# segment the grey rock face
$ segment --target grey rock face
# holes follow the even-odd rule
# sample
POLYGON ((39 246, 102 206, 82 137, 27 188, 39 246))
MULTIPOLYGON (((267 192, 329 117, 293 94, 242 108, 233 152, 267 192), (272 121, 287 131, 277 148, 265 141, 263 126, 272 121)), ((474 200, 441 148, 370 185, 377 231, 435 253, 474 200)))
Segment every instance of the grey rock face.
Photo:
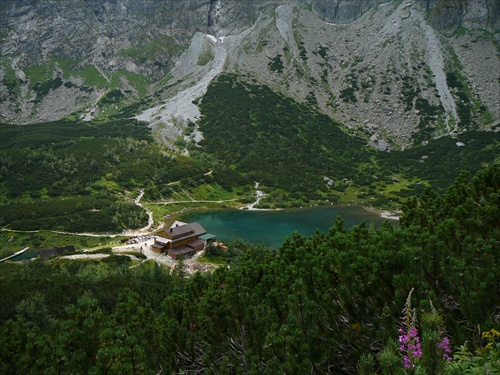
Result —
POLYGON ((7 55, 17 54, 31 62, 39 63, 49 56, 95 60, 108 59, 121 49, 130 48, 140 48, 141 44, 157 36, 164 35, 172 36, 180 44, 187 43, 194 32, 206 28, 207 3, 203 0, 178 1, 170 0, 163 2, 151 0, 69 0, 63 1, 45 0, 35 1, 20 0, 13 2, 7 2, 9 6, 2 10, 3 29, 8 31, 2 42, 3 53, 7 55), (106 52, 94 47, 99 40, 106 40, 106 52))
POLYGON ((449 36, 452 35, 461 27, 471 30, 476 29, 482 29, 497 34, 500 30, 500 2, 497 0, 458 0, 454 1, 444 0, 419 0, 420 5, 430 12, 429 17, 429 23, 436 29, 449 36))
POLYGON ((383 139, 380 138, 380 139, 376 136, 372 136, 372 137, 369 143, 368 144, 369 146, 374 148, 378 150, 383 152, 387 152, 391 151, 391 146, 388 142, 383 139))
POLYGON ((348 23, 359 18, 363 14, 373 6, 385 2, 385 0, 312 0, 311 2, 314 9, 324 21, 335 23, 348 23))
POLYGON ((6 55, 16 54, 33 63, 41 63, 49 55, 72 58, 86 58, 92 61, 108 59, 123 48, 138 48, 152 37, 159 35, 170 35, 180 44, 186 44, 197 31, 218 35, 236 34, 250 27, 257 19, 261 9, 286 4, 312 4, 313 8, 325 21, 345 23, 357 18, 381 0, 228 0, 87 0, 37 0, 17 0, 6 2, 0 9, 0 25, 7 35, 2 38, 2 52, 6 55), (107 40, 105 51, 94 48, 97 40, 107 40))

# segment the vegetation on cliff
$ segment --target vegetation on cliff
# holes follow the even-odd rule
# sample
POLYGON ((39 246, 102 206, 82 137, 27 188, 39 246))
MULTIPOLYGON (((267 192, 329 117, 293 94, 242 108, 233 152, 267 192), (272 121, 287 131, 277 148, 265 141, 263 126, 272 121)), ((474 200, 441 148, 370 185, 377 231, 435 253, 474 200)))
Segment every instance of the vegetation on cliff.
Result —
MULTIPOLYGON (((306 105, 302 105, 272 91, 269 87, 245 82, 237 76, 224 74, 211 84, 201 103, 202 117, 198 123, 205 139, 199 143, 203 152, 213 156, 219 163, 218 173, 236 172, 248 180, 257 181, 272 194, 262 201, 261 208, 300 206, 330 202, 345 202, 354 201, 364 204, 396 208, 409 196, 421 193, 426 183, 442 191, 463 169, 474 173, 486 163, 493 162, 500 153, 499 147, 500 133, 472 131, 451 137, 443 137, 410 149, 387 152, 378 152, 366 145, 368 139, 350 134, 340 124, 306 105)), ((194 155, 200 152, 193 148, 194 155)))

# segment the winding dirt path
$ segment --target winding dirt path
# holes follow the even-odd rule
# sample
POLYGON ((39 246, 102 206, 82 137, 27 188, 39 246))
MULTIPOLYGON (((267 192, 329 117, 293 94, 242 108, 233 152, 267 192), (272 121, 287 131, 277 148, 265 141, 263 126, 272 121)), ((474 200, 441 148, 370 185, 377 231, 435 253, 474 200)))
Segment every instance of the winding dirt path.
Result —
POLYGON ((134 200, 134 204, 141 208, 145 210, 148 216, 148 225, 142 228, 138 229, 133 229, 125 230, 122 235, 129 236, 138 235, 149 234, 152 226, 153 226, 154 222, 153 213, 143 205, 140 202, 142 198, 144 195, 144 188, 140 189, 140 193, 134 200))
POLYGON ((13 254, 2 259, 0 259, 0 263, 7 260, 12 258, 18 255, 23 253, 29 249, 29 247, 26 247, 21 250, 13 254))

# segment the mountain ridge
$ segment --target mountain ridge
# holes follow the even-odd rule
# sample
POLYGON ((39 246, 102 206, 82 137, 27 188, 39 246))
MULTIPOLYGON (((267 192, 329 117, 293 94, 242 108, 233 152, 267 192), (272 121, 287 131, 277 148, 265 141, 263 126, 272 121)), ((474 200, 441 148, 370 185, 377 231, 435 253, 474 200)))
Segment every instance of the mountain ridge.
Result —
MULTIPOLYGON (((58 2, 47 0, 33 3, 28 1, 10 2, 2 10, 0 93, 1 120, 20 124, 59 119, 78 111, 81 118, 105 117, 136 101, 143 100, 142 109, 159 107, 187 84, 174 77, 177 65, 185 63, 189 44, 199 43, 193 73, 194 80, 213 64, 216 48, 226 50, 227 58, 223 66, 224 71, 250 77, 301 102, 306 102, 370 139, 373 145, 385 150, 427 140, 442 134, 499 124, 498 85, 490 76, 500 75, 499 61, 498 4, 491 0, 474 2, 458 0, 370 1, 348 0, 244 1, 194 0, 181 3, 169 0, 161 6, 155 1, 109 0, 58 2), (213 35, 227 43, 219 45, 209 38, 202 43, 194 37, 197 33, 213 35), (450 80, 457 78, 459 87, 450 87, 450 80)), ((164 139, 171 144, 181 135, 184 124, 180 124, 179 129, 164 139)), ((164 121, 160 128, 171 127, 173 121, 164 121)))

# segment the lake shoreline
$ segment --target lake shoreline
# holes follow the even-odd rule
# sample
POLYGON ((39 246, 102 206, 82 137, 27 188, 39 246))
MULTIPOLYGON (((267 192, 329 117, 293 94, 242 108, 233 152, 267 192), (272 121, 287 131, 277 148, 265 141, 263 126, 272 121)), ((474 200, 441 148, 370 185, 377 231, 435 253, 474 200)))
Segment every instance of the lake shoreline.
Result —
POLYGON ((308 208, 317 207, 328 207, 332 206, 341 207, 349 207, 353 205, 361 207, 365 210, 369 212, 374 213, 378 215, 384 219, 398 221, 402 215, 403 212, 399 210, 393 211, 380 209, 355 203, 343 203, 339 204, 322 205, 314 206, 309 206, 289 208, 266 208, 264 209, 246 206, 238 208, 242 210, 261 211, 276 211, 291 210, 308 208))
POLYGON ((348 207, 357 206, 363 208, 365 211, 376 214, 383 219, 394 221, 399 221, 403 213, 402 211, 398 210, 393 211, 376 208, 373 207, 355 203, 338 203, 340 204, 318 205, 285 208, 263 208, 249 207, 249 205, 236 208, 228 208, 224 207, 216 208, 209 208, 199 207, 190 209, 186 209, 181 212, 179 212, 169 215, 168 222, 172 223, 176 220, 185 215, 196 211, 201 212, 199 211, 236 210, 262 212, 284 211, 291 210, 298 210, 319 207, 348 207))
POLYGON ((197 222, 204 226, 210 233, 214 233, 222 242, 229 242, 238 238, 249 242, 278 247, 282 244, 285 238, 292 236, 294 232, 307 236, 314 236, 317 230, 326 234, 334 224, 337 217, 342 217, 345 229, 349 229, 363 222, 377 229, 383 223, 388 220, 394 225, 399 224, 390 213, 372 209, 356 204, 331 204, 288 209, 272 210, 267 209, 263 210, 255 209, 251 210, 216 208, 218 209, 199 209, 185 212, 175 218, 184 222, 197 222), (387 219, 381 215, 388 216, 394 219, 387 219))

